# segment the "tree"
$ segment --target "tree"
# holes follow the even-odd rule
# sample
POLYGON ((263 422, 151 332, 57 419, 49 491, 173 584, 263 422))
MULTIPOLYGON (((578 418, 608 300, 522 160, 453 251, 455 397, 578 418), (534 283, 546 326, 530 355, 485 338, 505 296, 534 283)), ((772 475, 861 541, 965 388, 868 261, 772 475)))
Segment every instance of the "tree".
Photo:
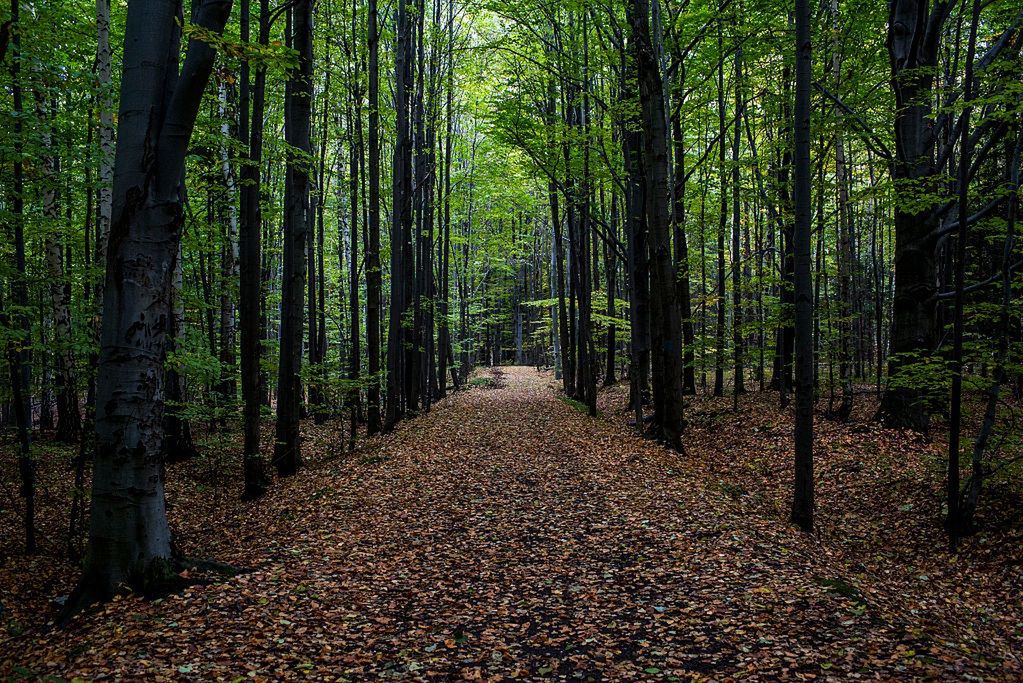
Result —
POLYGON ((724 396, 724 369, 726 354, 726 304, 727 300, 726 285, 725 237, 728 212, 726 149, 726 119, 724 65, 723 17, 718 17, 718 52, 720 56, 717 69, 718 81, 717 104, 718 126, 718 140, 719 208, 716 250, 717 260, 716 272, 717 284, 716 302, 715 369, 713 395, 724 396))
POLYGON ((671 257, 669 234, 666 125, 660 72, 650 37, 649 3, 645 0, 631 0, 628 5, 634 55, 638 76, 644 144, 643 162, 644 166, 646 215, 648 228, 651 270, 652 345, 653 393, 655 411, 654 425, 658 438, 671 447, 681 449, 682 418, 682 385, 681 328, 680 315, 675 296, 675 272, 671 257))
POLYGON ((29 363, 28 346, 31 336, 31 328, 26 312, 28 306, 27 269, 24 228, 24 194, 23 129, 21 118, 24 112, 20 74, 22 58, 20 11, 19 0, 11 0, 11 72, 13 101, 15 117, 14 130, 13 196, 11 200, 14 230, 16 276, 11 284, 12 304, 19 308, 11 317, 19 334, 10 338, 7 351, 14 410, 18 434, 18 467, 21 480, 20 493, 25 502, 24 525, 26 554, 36 551, 35 526, 35 466, 31 452, 32 420, 30 390, 31 367, 29 363))
MULTIPOLYGON (((171 536, 166 516, 161 451, 162 434, 164 345, 171 321, 170 298, 183 221, 183 175, 186 150, 217 52, 199 33, 190 39, 180 74, 178 68, 182 7, 177 0, 134 1, 128 7, 121 91, 101 343, 97 381, 96 426, 97 440, 88 549, 83 574, 69 607, 73 610, 127 588, 141 592, 159 591, 174 575, 171 536)), ((193 24, 215 36, 223 32, 230 10, 231 0, 204 0, 195 13, 193 24)))
POLYGON ((79 410, 72 339, 70 300, 71 283, 66 274, 65 261, 68 252, 58 234, 60 222, 62 218, 59 201, 61 182, 61 171, 58 143, 52 130, 55 114, 45 100, 50 98, 52 104, 57 100, 42 88, 36 94, 37 117, 43 125, 43 164, 46 183, 43 194, 43 215, 47 222, 47 228, 44 248, 49 278, 49 294, 54 332, 54 354, 56 361, 57 413, 56 436, 59 441, 73 443, 78 439, 81 428, 81 416, 79 410))
MULTIPOLYGON (((255 82, 251 84, 251 67, 246 59, 241 67, 239 139, 248 146, 241 171, 239 238, 240 361, 243 410, 243 470, 244 482, 243 497, 250 499, 258 498, 265 492, 267 480, 260 448, 260 337, 261 281, 260 274, 261 252, 260 168, 262 159, 266 70, 265 64, 257 64, 255 82)), ((260 0, 258 42, 262 47, 269 42, 269 0, 260 0)), ((246 43, 250 38, 250 0, 241 0, 241 40, 246 43)))
POLYGON ((741 281, 742 277, 740 242, 741 217, 740 178, 740 156, 741 124, 743 112, 742 85, 742 48, 740 43, 735 49, 734 63, 735 75, 735 102, 732 150, 731 189, 732 211, 731 252, 731 270, 733 306, 733 355, 734 381, 733 392, 734 408, 738 410, 738 396, 745 392, 744 375, 744 355, 742 293, 741 281))
POLYGON ((925 430, 929 421, 930 408, 927 392, 915 383, 900 381, 906 370, 932 351, 939 337, 935 295, 937 279, 936 229, 939 216, 934 203, 916 201, 914 192, 932 192, 938 171, 934 151, 937 138, 930 122, 933 81, 932 71, 937 65, 943 27, 954 4, 947 0, 895 0, 889 3, 889 29, 887 42, 896 107, 894 126, 896 156, 891 173, 899 196, 894 213, 895 243, 894 264, 895 269, 888 385, 878 413, 887 426, 925 430))
POLYGON ((950 550, 956 551, 959 536, 970 529, 964 524, 960 486, 960 445, 962 414, 965 281, 967 250, 967 240, 969 232, 969 174, 972 155, 969 125, 974 97, 974 62, 981 5, 979 0, 973 0, 969 28, 964 88, 964 110, 962 116, 958 181, 959 196, 958 200, 959 222, 956 238, 953 327, 952 374, 948 468, 946 497, 948 510, 946 524, 949 535, 950 550))
POLYGON ((371 435, 381 430, 380 396, 381 346, 380 341, 382 294, 382 277, 380 265, 380 135, 379 112, 379 20, 376 0, 368 0, 367 22, 368 26, 367 46, 368 50, 368 86, 369 158, 368 162, 369 184, 369 202, 367 228, 366 272, 367 288, 366 325, 369 384, 367 391, 367 432, 371 435))
POLYGON ((396 128, 392 169, 392 203, 390 239, 391 247, 390 267, 391 283, 388 335, 386 415, 383 430, 390 431, 403 416, 409 395, 411 342, 408 338, 406 315, 409 305, 411 258, 412 189, 411 166, 410 114, 413 30, 407 0, 399 0, 397 16, 397 44, 395 56, 395 86, 394 103, 396 115, 396 128))
POLYGON ((810 255, 811 213, 810 118, 811 42, 809 1, 796 0, 795 10, 796 68, 794 122, 794 188, 795 226, 793 234, 795 321, 795 369, 796 415, 794 436, 795 446, 795 478, 791 520, 805 531, 812 531, 814 521, 813 436, 814 381, 812 340, 813 304, 810 255))
POLYGON ((281 300, 281 330, 276 433, 274 464, 281 475, 292 475, 301 467, 300 420, 302 399, 300 378, 303 332, 303 307, 306 278, 305 246, 311 225, 310 200, 311 115, 313 91, 312 76, 312 0, 299 0, 290 11, 290 41, 298 56, 297 64, 290 70, 286 93, 285 138, 289 146, 285 195, 285 212, 282 291, 281 300))

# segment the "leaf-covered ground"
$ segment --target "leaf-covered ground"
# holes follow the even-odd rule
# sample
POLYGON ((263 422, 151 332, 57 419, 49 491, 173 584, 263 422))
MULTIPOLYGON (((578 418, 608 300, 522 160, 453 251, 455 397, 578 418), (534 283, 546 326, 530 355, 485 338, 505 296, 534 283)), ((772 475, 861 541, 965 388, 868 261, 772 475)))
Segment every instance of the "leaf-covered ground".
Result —
POLYGON ((818 457, 820 533, 807 537, 785 524, 789 479, 789 416, 775 408, 769 395, 744 397, 741 413, 731 413, 728 400, 694 399, 688 411, 687 453, 676 455, 634 435, 627 426, 622 386, 602 393, 600 417, 593 420, 556 396, 551 377, 530 368, 506 368, 499 384, 458 393, 389 437, 371 440, 352 455, 337 455, 327 437, 309 438, 315 461, 292 480, 277 483, 266 500, 243 504, 215 485, 173 484, 184 471, 172 471, 169 505, 182 551, 252 568, 242 576, 156 601, 124 598, 75 621, 67 631, 44 628, 50 613, 42 596, 67 592, 74 575, 50 557, 6 558, 0 574, 0 599, 22 622, 0 645, 0 676, 177 680, 672 680, 1021 679, 1023 643, 1018 520, 1004 510, 987 512, 999 522, 955 558, 943 551, 931 446, 894 432, 821 421, 818 457))

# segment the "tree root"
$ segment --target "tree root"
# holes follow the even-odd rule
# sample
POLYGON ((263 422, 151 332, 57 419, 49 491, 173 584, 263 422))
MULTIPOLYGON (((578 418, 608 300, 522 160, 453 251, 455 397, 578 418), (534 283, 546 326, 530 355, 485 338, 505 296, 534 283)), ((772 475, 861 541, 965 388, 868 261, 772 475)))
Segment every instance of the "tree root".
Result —
POLYGON ((96 605, 110 601, 117 595, 137 594, 148 600, 160 599, 179 592, 196 585, 212 585, 252 570, 206 558, 192 558, 176 553, 170 560, 156 560, 133 578, 132 585, 121 584, 113 591, 107 590, 89 579, 88 573, 83 575, 73 593, 64 600, 62 606, 59 597, 55 602, 61 608, 55 624, 62 628, 68 626, 76 615, 87 611, 96 605))

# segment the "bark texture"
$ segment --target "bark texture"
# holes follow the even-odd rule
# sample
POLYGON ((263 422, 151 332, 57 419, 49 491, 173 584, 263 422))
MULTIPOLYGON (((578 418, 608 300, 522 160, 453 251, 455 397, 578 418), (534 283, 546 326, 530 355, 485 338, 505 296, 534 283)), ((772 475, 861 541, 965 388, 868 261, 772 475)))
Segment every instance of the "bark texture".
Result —
MULTIPOLYGON (((126 589, 144 592, 159 590, 172 575, 173 553, 165 509, 162 457, 163 377, 166 338, 172 324, 171 291, 183 221, 183 186, 184 159, 202 95, 214 63, 215 48, 199 39, 190 40, 182 72, 178 74, 181 4, 176 0, 133 2, 128 7, 113 191, 113 205, 104 294, 104 311, 97 381, 95 461, 89 543, 83 574, 71 610, 126 589)), ((196 13, 194 23, 214 33, 222 32, 231 8, 231 0, 205 0, 196 13)))

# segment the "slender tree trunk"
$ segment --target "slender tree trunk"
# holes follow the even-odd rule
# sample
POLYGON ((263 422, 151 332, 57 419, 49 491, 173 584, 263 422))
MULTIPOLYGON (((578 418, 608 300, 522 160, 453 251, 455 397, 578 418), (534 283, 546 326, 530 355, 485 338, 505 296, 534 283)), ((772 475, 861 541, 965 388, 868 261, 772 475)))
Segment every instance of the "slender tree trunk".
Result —
POLYGON ((649 0, 630 0, 628 7, 639 84, 644 140, 644 165, 646 184, 646 208, 651 260, 652 355, 654 407, 654 426, 657 437, 671 448, 680 449, 683 424, 682 383, 681 324, 675 293, 675 275, 670 249, 668 203, 668 165, 666 123, 661 76, 650 38, 649 0))
POLYGON ((566 358, 565 373, 567 380, 566 390, 569 397, 578 398, 578 374, 579 370, 577 301, 579 293, 579 272, 577 245, 577 215, 575 178, 572 170, 574 166, 571 141, 576 109, 572 103, 576 96, 575 86, 567 84, 567 79, 563 79, 561 101, 562 117, 566 132, 561 142, 565 177, 563 193, 565 198, 564 221, 568 245, 567 260, 566 287, 568 327, 567 345, 563 345, 563 352, 566 358))
POLYGON ((795 259, 793 249, 793 236, 794 224, 790 217, 793 213, 790 191, 789 172, 792 165, 792 147, 789 143, 791 128, 790 84, 791 80, 791 70, 787 61, 783 69, 782 121, 779 132, 779 143, 782 147, 781 160, 776 169, 780 211, 778 217, 779 231, 781 238, 781 284, 780 291, 781 313, 777 333, 776 355, 771 388, 779 390, 781 407, 786 406, 793 388, 793 379, 794 329, 793 325, 794 307, 794 277, 795 259))
POLYGON ((964 525, 962 510, 962 494, 960 488, 960 450, 962 412, 963 354, 965 279, 969 220, 969 171, 973 156, 970 132, 970 121, 974 94, 973 69, 981 4, 980 0, 973 0, 965 65, 964 86, 964 110, 962 114, 958 179, 959 201, 959 225, 956 237, 955 282, 953 325, 953 344, 951 360, 952 381, 950 403, 947 490, 946 503, 948 508, 946 523, 951 551, 956 552, 959 537, 970 530, 964 525))
POLYGON ((318 182, 320 174, 318 164, 311 168, 308 217, 308 229, 306 241, 306 255, 305 260, 307 289, 305 298, 306 308, 306 346, 308 374, 306 384, 308 395, 308 405, 316 421, 322 421, 322 370, 319 343, 318 316, 318 283, 320 276, 318 265, 318 235, 320 224, 318 219, 321 215, 321 194, 318 182))
MULTIPOLYGON (((622 137, 623 157, 625 161, 625 198, 628 280, 630 292, 630 399, 636 418, 637 430, 643 431, 643 406, 649 396, 650 344, 650 324, 649 263, 646 237, 645 194, 645 182, 643 173, 640 124, 638 112, 630 115, 623 124, 622 137)), ((625 101, 634 101, 638 94, 630 84, 628 58, 624 51, 621 56, 622 67, 622 89, 625 101)))
MULTIPOLYGON (((603 255, 606 295, 606 314, 611 321, 616 317, 615 287, 616 277, 615 259, 609 244, 605 242, 603 246, 603 255)), ((612 321, 608 325, 606 338, 604 386, 612 386, 616 381, 615 354, 617 327, 612 321)), ((612 224, 617 220, 617 195, 613 195, 611 205, 612 224)), ((601 200, 603 204, 603 189, 601 189, 601 200)))
POLYGON ((236 398, 235 364, 236 326, 235 294, 239 276, 239 226, 238 193, 232 161, 230 142, 232 136, 232 124, 235 114, 231 109, 232 98, 227 81, 221 79, 218 90, 222 141, 220 153, 227 213, 221 253, 220 312, 220 351, 221 379, 219 388, 225 411, 229 410, 236 398))
POLYGON ((589 68, 588 14, 584 12, 582 22, 583 46, 583 91, 579 119, 583 134, 583 177, 580 189, 581 205, 579 229, 580 273, 580 313, 579 390, 591 416, 597 416, 597 396, 594 360, 595 355, 592 328, 592 289, 597 272, 595 267, 591 269, 591 249, 595 253, 591 237, 593 230, 591 226, 592 192, 590 173, 590 149, 591 143, 589 91, 590 87, 589 68))
POLYGON ((366 307, 367 349, 369 377, 367 391, 367 433, 372 436, 381 430, 380 395, 380 377, 382 277, 380 263, 380 136, 379 113, 379 25, 377 0, 368 0, 368 33, 367 46, 369 55, 368 77, 369 173, 368 246, 366 257, 367 302, 366 307))
MULTIPOLYGON (((315 185, 312 189, 309 214, 310 228, 307 245, 308 288, 308 349, 310 374, 309 399, 317 424, 322 423, 329 415, 324 404, 326 375, 324 365, 326 357, 325 304, 325 243, 326 153, 328 142, 328 127, 331 75, 329 69, 324 75, 324 84, 319 96, 323 103, 319 116, 318 147, 315 175, 315 185)), ((329 64, 331 60, 328 41, 324 61, 329 64)), ((352 200, 357 215, 357 192, 352 200)), ((357 170, 355 174, 357 188, 357 170)))
POLYGON ((1023 141, 1017 123, 1015 149, 1009 153, 1009 188, 1012 193, 1006 213, 1006 233, 1002 256, 1001 297, 999 308, 998 333, 993 380, 987 390, 986 406, 979 431, 973 445, 972 456, 972 472, 962 497, 959 528, 963 533, 975 530, 975 515, 981 494, 985 477, 985 458, 995 426, 1001 389, 1009 380, 1006 364, 1009 358, 1011 334, 1012 294, 1014 267, 1015 230, 1019 184, 1019 157, 1023 141))
POLYGON ((733 311, 732 320, 734 372, 733 386, 734 408, 738 411, 738 396, 745 392, 744 377, 745 372, 744 365, 743 320, 741 274, 740 232, 741 228, 740 195, 739 189, 740 175, 739 159, 743 105, 742 96, 742 49, 740 44, 735 51, 735 103, 732 151, 731 188, 732 210, 731 259, 731 268, 733 311))
MULTIPOLYGON (((241 114, 238 134, 241 142, 248 145, 241 171, 241 205, 239 231, 239 250, 240 362, 243 409, 243 469, 244 481, 243 498, 251 500, 262 496, 268 484, 260 448, 260 409, 262 390, 260 386, 261 330, 261 242, 260 173, 262 157, 266 69, 262 64, 257 64, 254 85, 250 85, 250 64, 243 60, 240 86, 241 114), (250 86, 251 91, 251 130, 250 125, 250 86)), ((269 37, 269 0, 260 0, 258 39, 260 45, 267 44, 269 37)), ((241 41, 248 42, 250 33, 250 0, 241 0, 241 41)))
MULTIPOLYGON (((562 214, 559 209, 559 196, 553 176, 549 182, 548 191, 551 215, 552 233, 552 247, 554 255, 557 291, 557 329, 560 343, 562 380, 562 388, 566 395, 571 395, 574 382, 574 360, 571 354, 570 332, 567 301, 564 244, 562 225, 562 214)), ((548 124, 553 126, 555 122, 555 102, 553 93, 554 85, 553 79, 549 84, 547 107, 548 124)))
POLYGON ((43 144, 44 152, 42 161, 45 177, 42 200, 43 216, 47 224, 44 248, 49 280, 48 285, 53 331, 52 347, 55 360, 55 375, 57 416, 56 440, 72 444, 79 438, 81 427, 75 372, 70 306, 70 287, 64 265, 64 246, 58 238, 58 231, 61 221, 59 201, 59 185, 61 181, 60 159, 51 125, 57 114, 45 102, 47 95, 41 92, 37 94, 37 115, 43 127, 43 144))
MULTIPOLYGON (((109 233, 113 200, 113 183, 115 144, 115 132, 113 118, 112 54, 109 40, 110 24, 110 0, 96 0, 97 40, 96 69, 99 92, 99 126, 98 133, 99 147, 97 215, 95 249, 95 263, 102 265, 106 264, 107 237, 109 233)), ((102 302, 103 296, 103 279, 99 278, 94 295, 97 303, 102 302)), ((97 334, 100 329, 97 323, 97 334)))
MULTIPOLYGON (((853 245, 853 227, 850 213, 844 141, 842 135, 843 120, 841 110, 836 108, 838 120, 835 136, 835 168, 838 199, 837 230, 838 234, 837 257, 839 267, 838 280, 839 348, 840 356, 839 371, 842 388, 842 401, 835 416, 844 421, 850 417, 853 406, 853 392, 850 357, 850 346, 853 327, 849 320, 852 313, 851 281, 854 276, 855 256, 853 245)), ((841 60, 839 44, 838 0, 831 1, 833 43, 832 48, 832 75, 837 91, 841 80, 841 60)))
POLYGON ((441 284, 438 341, 439 350, 438 375, 440 398, 446 397, 448 361, 452 361, 452 377, 457 388, 457 374, 453 368, 454 360, 450 352, 450 276, 451 173, 452 163, 454 114, 453 109, 454 65, 453 55, 454 47, 454 0, 449 0, 447 15, 446 101, 445 108, 445 138, 443 156, 443 196, 442 205, 443 217, 442 226, 441 284))
POLYGON ((311 154, 312 46, 312 0, 299 0, 290 11, 292 18, 292 46, 298 56, 298 62, 289 75, 285 108, 285 139, 298 152, 289 154, 285 187, 285 214, 281 308, 281 323, 276 438, 274 453, 274 463, 280 475, 294 474, 302 464, 300 436, 300 412, 302 400, 300 378, 302 355, 304 297, 306 281, 305 247, 311 223, 309 199, 310 187, 308 158, 311 154))
MULTIPOLYGON (((165 409, 162 423, 164 432, 162 445, 164 461, 169 463, 185 461, 195 457, 199 454, 194 445, 190 423, 184 415, 185 399, 182 379, 176 367, 169 365, 165 367, 164 381, 165 385, 165 409)), ((174 352, 184 329, 184 309, 181 296, 183 276, 181 253, 179 249, 173 271, 170 295, 171 317, 166 339, 167 352, 174 352)))
MULTIPOLYGON (((674 229, 674 259, 678 274, 677 296, 680 304, 680 314, 682 318, 683 353, 683 393, 687 395, 696 394, 695 369, 695 335, 692 312, 688 240, 685 231, 685 203, 686 181, 685 157, 686 153, 680 113, 672 119, 673 131, 675 178, 673 221, 674 229)), ((679 90, 683 89, 680 83, 679 90)))
POLYGON ((388 363, 386 413, 384 429, 389 432, 403 416, 408 398, 409 344, 405 319, 411 283, 407 280, 411 257, 411 152, 409 108, 410 104, 410 83, 412 79, 412 50, 414 38, 407 0, 399 0, 397 16, 397 44, 395 58, 395 100, 396 124, 392 177, 391 252, 390 264, 391 282, 387 363, 388 363))
MULTIPOLYGON (((362 152, 362 93, 361 86, 356 86, 351 122, 352 135, 350 141, 349 173, 350 233, 349 300, 350 346, 348 374, 353 385, 348 397, 349 407, 357 413, 360 409, 360 392, 358 384, 361 374, 361 334, 360 323, 361 301, 359 286, 359 193, 360 183, 359 162, 362 152)), ((358 57, 354 60, 356 81, 359 82, 358 57)), ((353 23, 352 29, 353 45, 356 35, 356 27, 353 23)), ((343 249, 343 241, 339 240, 339 249, 343 249)), ((352 427, 354 436, 355 423, 352 427)))
POLYGON ((723 20, 719 18, 718 35, 718 53, 720 57, 718 65, 718 97, 717 101, 718 119, 719 205, 717 239, 717 283, 715 351, 715 373, 713 395, 719 397, 724 395, 724 369, 726 349, 725 333, 726 317, 726 300, 725 237, 728 210, 726 152, 726 132, 724 67, 723 20))
MULTIPOLYGON (((105 267, 107 242, 112 208, 112 187, 114 156, 114 139, 111 73, 111 51, 109 42, 110 0, 96 0, 97 47, 96 52, 97 104, 99 124, 97 128, 98 149, 95 230, 92 249, 94 265, 105 267)), ((87 381, 85 408, 78 456, 75 465, 76 487, 72 507, 74 531, 85 526, 85 513, 84 488, 86 462, 92 459, 95 451, 95 414, 96 380, 95 369, 98 365, 98 351, 92 350, 89 355, 86 373, 87 381)), ((86 288, 90 290, 88 334, 97 349, 101 330, 104 275, 94 279, 86 278, 86 288)))
POLYGON ((28 349, 31 336, 31 325, 26 312, 28 306, 27 277, 24 225, 24 178, 23 153, 24 147, 22 119, 24 112, 20 74, 22 60, 20 11, 19 0, 11 0, 11 26, 12 30, 10 68, 12 85, 14 124, 13 198, 11 203, 15 245, 15 266, 17 273, 11 284, 12 304, 20 309, 14 317, 14 328, 18 330, 18 336, 12 335, 8 343, 8 358, 13 406, 18 434, 18 466, 21 482, 20 493, 25 503, 23 522, 26 554, 36 552, 35 523, 35 465, 31 453, 32 418, 30 396, 30 379, 31 373, 28 349))
MULTIPOLYGON (((213 261, 212 244, 210 249, 202 248, 198 250, 198 261, 197 286, 201 288, 202 296, 201 316, 200 320, 205 333, 210 357, 217 357, 217 332, 214 322, 214 315, 215 307, 213 299, 213 261)), ((217 225, 216 213, 214 209, 214 199, 212 186, 207 195, 207 204, 206 225, 213 226, 217 225)))
POLYGON ((813 424, 814 403, 812 330, 813 308, 810 255, 811 211, 810 124, 811 40, 809 0, 796 0, 796 70, 794 134, 795 178, 794 189, 795 223, 793 249, 795 257, 794 284, 795 303, 796 413, 794 434, 795 450, 795 473, 791 521, 805 531, 812 531, 814 523, 813 424))

